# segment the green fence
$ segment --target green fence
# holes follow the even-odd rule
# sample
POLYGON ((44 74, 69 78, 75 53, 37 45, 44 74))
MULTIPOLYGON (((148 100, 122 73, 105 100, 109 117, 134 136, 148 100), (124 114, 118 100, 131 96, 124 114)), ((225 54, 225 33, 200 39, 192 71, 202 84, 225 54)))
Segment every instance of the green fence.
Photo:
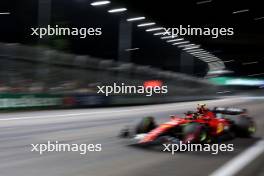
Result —
POLYGON ((36 108, 42 107, 40 108, 51 107, 58 107, 62 105, 63 103, 63 97, 59 95, 39 94, 0 94, 0 109, 8 109, 33 108, 37 107, 36 108))

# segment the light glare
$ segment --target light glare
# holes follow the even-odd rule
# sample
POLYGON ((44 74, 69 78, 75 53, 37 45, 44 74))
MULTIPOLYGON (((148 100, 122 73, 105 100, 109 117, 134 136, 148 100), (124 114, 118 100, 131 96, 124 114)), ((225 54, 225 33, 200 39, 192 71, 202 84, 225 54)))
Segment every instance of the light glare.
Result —
POLYGON ((90 4, 93 6, 99 6, 103 5, 110 4, 110 1, 96 1, 90 4))
POLYGON ((149 22, 151 23, 143 23, 136 26, 140 27, 151 26, 157 24, 153 22, 149 22))
POLYGON ((126 8, 116 8, 118 9, 113 9, 107 11, 110 13, 116 13, 123 12, 127 10, 126 8))
POLYGON ((135 18, 131 18, 127 19, 128 22, 137 21, 147 19, 144 17, 133 17, 135 18))

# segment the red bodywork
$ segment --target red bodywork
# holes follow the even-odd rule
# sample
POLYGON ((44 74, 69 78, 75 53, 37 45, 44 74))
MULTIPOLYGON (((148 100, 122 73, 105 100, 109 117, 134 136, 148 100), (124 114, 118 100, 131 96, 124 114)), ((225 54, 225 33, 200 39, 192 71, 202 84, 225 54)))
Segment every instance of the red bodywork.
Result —
POLYGON ((207 124, 205 125, 209 126, 210 130, 209 134, 212 136, 219 136, 223 134, 225 128, 227 127, 229 128, 230 127, 230 123, 228 120, 224 119, 220 119, 215 117, 214 113, 213 113, 209 111, 205 114, 204 114, 199 117, 194 119, 192 116, 194 115, 186 115, 186 117, 184 118, 174 116, 171 120, 158 126, 158 127, 149 132, 140 142, 140 143, 144 143, 151 142, 157 139, 160 135, 177 126, 187 124, 191 122, 195 122, 203 124, 207 124))

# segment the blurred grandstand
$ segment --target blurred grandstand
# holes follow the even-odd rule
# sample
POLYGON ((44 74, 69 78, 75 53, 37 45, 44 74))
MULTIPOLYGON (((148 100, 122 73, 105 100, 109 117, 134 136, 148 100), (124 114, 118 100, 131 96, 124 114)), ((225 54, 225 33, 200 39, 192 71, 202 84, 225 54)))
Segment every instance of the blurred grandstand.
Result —
POLYGON ((35 47, 20 44, 0 43, 0 109, 34 107, 49 107, 53 106, 60 107, 81 107, 94 106, 123 105, 153 103, 159 103, 194 100, 207 98, 211 98, 217 93, 216 86, 201 79, 170 71, 166 71, 148 66, 137 65, 132 63, 118 62, 111 60, 105 60, 84 55, 74 55, 47 48, 35 47), (104 85, 109 85, 125 83, 127 85, 141 86, 145 83, 154 80, 159 81, 164 85, 168 86, 168 94, 154 94, 150 98, 140 94, 115 95, 108 97, 97 94, 98 89, 97 86, 104 85))
POLYGON ((79 56, 65 53, 54 50, 27 46, 18 44, 8 44, 0 43, 0 55, 1 59, 0 86, 0 93, 8 93, 6 92, 14 93, 97 93, 97 85, 106 85, 114 83, 125 83, 135 85, 143 85, 144 81, 151 80, 162 80, 166 85, 170 86, 169 95, 190 95, 190 93, 199 91, 202 95, 204 91, 209 94, 208 89, 205 91, 205 87, 214 87, 214 86, 201 79, 201 80, 183 74, 162 70, 148 66, 142 66, 129 63, 122 63, 111 60, 105 60, 89 57, 91 56, 79 56))

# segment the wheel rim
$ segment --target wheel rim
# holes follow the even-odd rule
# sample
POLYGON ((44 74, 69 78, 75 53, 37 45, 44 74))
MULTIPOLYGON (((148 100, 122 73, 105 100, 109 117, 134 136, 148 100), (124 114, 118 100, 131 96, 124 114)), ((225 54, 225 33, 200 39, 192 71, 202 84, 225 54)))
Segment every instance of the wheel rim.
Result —
POLYGON ((146 131, 148 126, 150 122, 150 120, 148 119, 144 119, 143 126, 143 130, 146 131))
POLYGON ((202 132, 200 135, 200 141, 205 141, 207 137, 207 136, 206 132, 202 132))
POLYGON ((256 129, 254 125, 253 125, 248 128, 248 132, 253 133, 255 133, 256 129))

